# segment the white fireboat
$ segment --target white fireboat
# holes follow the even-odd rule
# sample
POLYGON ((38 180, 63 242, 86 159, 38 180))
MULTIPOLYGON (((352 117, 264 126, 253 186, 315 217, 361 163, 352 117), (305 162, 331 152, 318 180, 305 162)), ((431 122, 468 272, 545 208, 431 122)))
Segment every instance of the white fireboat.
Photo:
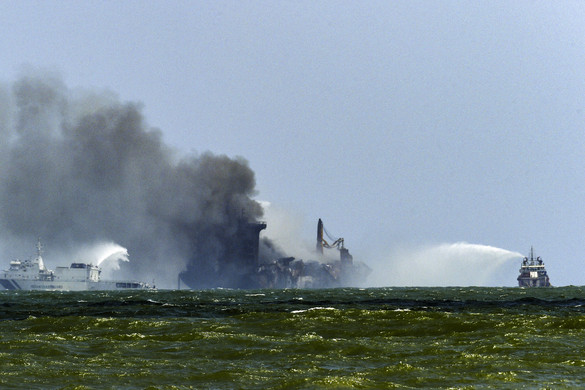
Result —
POLYGON ((154 289, 148 284, 143 282, 124 280, 116 281, 100 280, 101 268, 89 263, 73 263, 68 267, 64 266, 58 267, 53 271, 46 268, 42 258, 42 246, 39 239, 37 246, 37 255, 32 259, 22 261, 18 260, 11 261, 9 270, 0 271, 0 289, 9 290, 33 290, 56 291, 77 291, 100 290, 121 290, 154 289))

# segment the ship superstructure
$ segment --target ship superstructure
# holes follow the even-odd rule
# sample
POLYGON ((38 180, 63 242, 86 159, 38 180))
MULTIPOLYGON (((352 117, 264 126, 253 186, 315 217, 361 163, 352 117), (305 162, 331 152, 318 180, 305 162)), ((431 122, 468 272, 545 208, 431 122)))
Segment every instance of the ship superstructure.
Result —
POLYGON ((363 262, 354 262, 353 257, 345 247, 343 238, 334 237, 325 230, 322 220, 319 218, 317 226, 316 259, 306 261, 292 257, 276 259, 271 263, 261 264, 257 272, 257 278, 262 288, 332 288, 346 286, 354 286, 363 283, 372 270, 363 262), (335 260, 331 257, 325 256, 324 249, 339 251, 339 260, 335 260), (328 237, 329 241, 325 240, 324 233, 328 237))
POLYGON ((532 246, 530 252, 530 257, 524 257, 519 271, 520 273, 517 279, 519 287, 550 287, 551 285, 543 260, 539 257, 534 258, 534 252, 532 246))
POLYGON ((101 268, 90 263, 74 262, 69 267, 63 266, 57 267, 54 271, 46 268, 42 256, 42 246, 39 240, 37 244, 37 253, 35 257, 24 261, 18 260, 11 260, 9 269, 0 272, 0 288, 7 290, 32 290, 65 291, 108 290, 149 289, 154 288, 144 282, 123 280, 119 281, 100 280, 101 268))

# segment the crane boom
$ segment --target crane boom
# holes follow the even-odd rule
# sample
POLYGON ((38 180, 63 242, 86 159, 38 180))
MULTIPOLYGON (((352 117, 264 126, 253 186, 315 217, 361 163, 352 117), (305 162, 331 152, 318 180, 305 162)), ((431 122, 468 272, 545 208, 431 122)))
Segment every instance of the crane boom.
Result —
POLYGON ((344 248, 344 238, 335 238, 330 235, 325 229, 323 223, 321 219, 319 219, 317 229, 317 239, 316 248, 318 253, 323 254, 323 248, 327 248, 330 249, 335 248, 340 249, 344 248), (331 245, 323 236, 324 231, 327 236, 332 241, 331 245))

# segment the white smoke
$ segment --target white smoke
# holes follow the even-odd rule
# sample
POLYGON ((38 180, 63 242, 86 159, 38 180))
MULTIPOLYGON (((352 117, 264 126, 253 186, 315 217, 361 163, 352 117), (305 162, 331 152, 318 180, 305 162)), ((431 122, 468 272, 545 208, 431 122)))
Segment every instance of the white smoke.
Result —
POLYGON ((371 264, 373 271, 369 279, 369 285, 376 286, 513 286, 516 282, 518 264, 514 262, 525 256, 520 253, 491 246, 461 242, 447 243, 420 248, 403 248, 395 250, 385 261, 371 264))
MULTIPOLYGON (((268 237, 277 248, 288 255, 301 259, 308 260, 316 258, 315 247, 315 241, 308 241, 302 238, 306 236, 303 225, 304 221, 301 213, 297 213, 289 209, 285 209, 266 201, 259 201, 264 211, 264 219, 267 224, 266 232, 262 234, 268 237)), ((314 233, 316 238, 317 224, 315 223, 314 233)))

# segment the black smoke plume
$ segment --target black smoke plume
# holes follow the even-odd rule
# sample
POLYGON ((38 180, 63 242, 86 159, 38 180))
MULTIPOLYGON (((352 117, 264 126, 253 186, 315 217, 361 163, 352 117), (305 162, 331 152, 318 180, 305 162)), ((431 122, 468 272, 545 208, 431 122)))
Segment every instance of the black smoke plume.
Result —
MULTIPOLYGON (((208 152, 198 155, 178 156, 163 141, 161 132, 146 125, 139 104, 121 102, 112 94, 70 90, 57 75, 24 74, 20 79, 0 92, 0 135, 3 140, 0 152, 0 240, 28 241, 32 249, 38 236, 56 253, 66 253, 69 249, 102 241, 112 241, 126 247, 130 254, 130 262, 122 264, 122 275, 149 281, 154 278, 161 287, 175 288, 179 272, 187 271, 194 275, 192 287, 213 287, 218 276, 223 280, 229 280, 230 267, 222 268, 222 260, 231 242, 243 215, 251 222, 262 217, 262 207, 252 197, 256 194, 254 173, 244 159, 214 155, 208 152)), ((274 250, 262 239, 260 253, 274 250)))

